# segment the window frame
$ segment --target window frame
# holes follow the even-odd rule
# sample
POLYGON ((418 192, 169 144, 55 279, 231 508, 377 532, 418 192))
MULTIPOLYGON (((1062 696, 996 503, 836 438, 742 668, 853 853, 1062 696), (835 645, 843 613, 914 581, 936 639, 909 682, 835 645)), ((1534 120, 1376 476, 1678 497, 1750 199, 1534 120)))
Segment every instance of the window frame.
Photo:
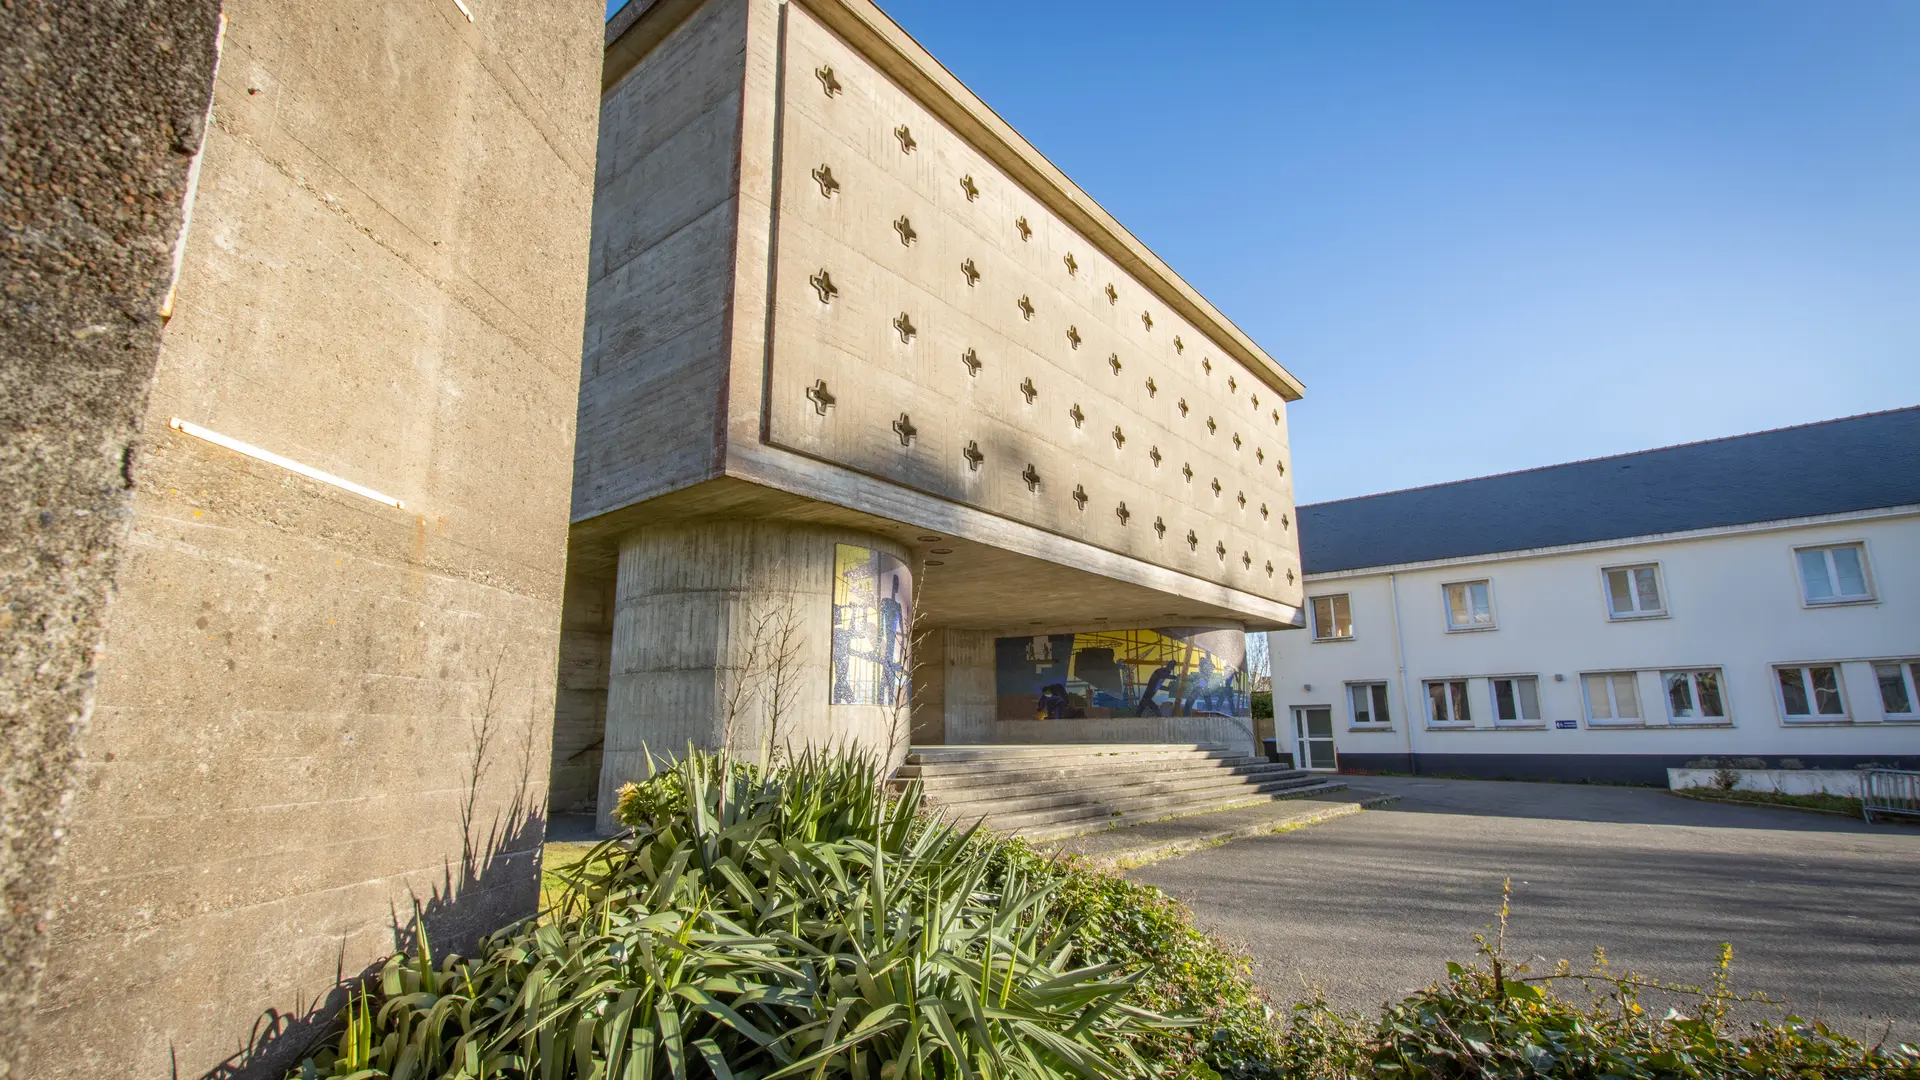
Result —
POLYGON ((1497 610, 1492 597, 1491 576, 1479 578, 1445 582, 1441 583, 1443 616, 1447 633, 1467 633, 1493 631, 1498 628, 1497 610), (1453 621, 1453 610, 1450 598, 1450 590, 1456 587, 1469 588, 1475 585, 1485 586, 1488 621, 1483 625, 1455 625, 1453 621))
POLYGON ((1882 720, 1891 723, 1909 723, 1920 721, 1920 657, 1878 658, 1869 662, 1875 669, 1875 680, 1877 689, 1881 680, 1877 669, 1883 666, 1893 665, 1900 670, 1908 700, 1909 710, 1902 712, 1894 712, 1886 709, 1884 691, 1880 691, 1882 720))
POLYGON ((1712 665, 1663 667, 1655 672, 1660 680, 1660 688, 1669 727, 1727 727, 1733 725, 1733 712, 1724 668, 1712 665), (1688 676, 1690 693, 1695 703, 1696 714, 1701 713, 1698 675, 1705 672, 1715 673, 1718 683, 1717 690, 1723 715, 1716 717, 1696 716, 1691 718, 1676 717, 1673 713, 1671 696, 1667 688, 1667 677, 1674 675, 1688 676))
POLYGON ((1334 593, 1308 597, 1309 619, 1311 620, 1312 642, 1346 642, 1355 640, 1351 593, 1334 593), (1343 636, 1337 635, 1322 636, 1317 605, 1320 600, 1328 600, 1330 614, 1332 614, 1333 602, 1337 600, 1345 600, 1348 606, 1347 621, 1347 634, 1343 636))
POLYGON ((1499 728, 1538 728, 1546 726, 1545 709, 1540 692, 1540 677, 1538 673, 1515 673, 1509 674, 1485 676, 1492 724, 1499 728), (1514 682, 1514 701, 1517 713, 1524 714, 1523 702, 1518 685, 1522 680, 1531 680, 1534 685, 1534 704, 1539 715, 1531 718, 1522 715, 1512 720, 1501 719, 1498 690, 1495 684, 1502 682, 1514 682))
POLYGON ((1844 662, 1836 660, 1776 663, 1768 665, 1776 706, 1782 723, 1793 726, 1852 723, 1853 717, 1845 684, 1844 662), (1831 668, 1834 672, 1834 682, 1841 709, 1839 713, 1819 713, 1809 675, 1814 668, 1831 668), (1801 673, 1802 687, 1808 691, 1809 706, 1815 711, 1803 714, 1795 714, 1788 711, 1779 675, 1782 670, 1795 670, 1801 673))
POLYGON ((1428 729, 1438 729, 1471 728, 1475 726, 1471 715, 1470 692, 1470 679, 1466 677, 1443 677, 1422 680, 1422 696, 1426 703, 1424 710, 1428 729), (1445 720, 1436 720, 1434 716, 1432 689, 1436 685, 1448 687, 1448 703, 1457 711, 1464 705, 1466 716, 1445 720), (1457 685, 1459 689, 1456 693, 1453 688, 1457 685))
POLYGON ((1578 672, 1586 726, 1590 728, 1639 728, 1647 726, 1646 708, 1638 679, 1639 669, 1605 669, 1578 672), (1632 680, 1638 717, 1620 718, 1614 679, 1621 675, 1629 676, 1632 680), (1607 681, 1610 716, 1603 718, 1595 717, 1589 681, 1590 677, 1605 677, 1607 681))
POLYGON ((1803 610, 1878 603, 1878 595, 1870 556, 1865 539, 1850 540, 1793 545, 1790 550, 1791 563, 1803 610), (1830 581, 1837 589, 1838 583, 1837 565, 1830 552, 1842 548, 1856 548, 1859 553, 1861 574, 1865 592, 1856 596, 1837 596, 1826 599, 1814 599, 1809 596, 1808 584, 1801 565, 1801 553, 1815 551, 1826 553, 1826 564, 1830 581))
POLYGON ((1602 566, 1600 572, 1603 601, 1610 622, 1627 622, 1671 617, 1669 597, 1662 563, 1658 559, 1640 562, 1602 566), (1655 586, 1660 598, 1660 606, 1653 610, 1636 610, 1625 613, 1616 612, 1613 607, 1613 598, 1609 575, 1615 572, 1627 572, 1629 587, 1637 604, 1639 597, 1638 582, 1631 572, 1640 569, 1650 569, 1654 572, 1655 586))
POLYGON ((1365 731, 1392 730, 1391 705, 1391 684, 1385 680, 1356 680, 1345 683, 1349 717, 1349 729, 1365 731), (1377 688, 1381 689, 1381 697, 1387 707, 1383 710, 1378 707, 1382 702, 1370 701, 1370 715, 1384 710, 1387 714, 1384 720, 1360 721, 1356 719, 1357 711, 1354 706, 1353 693, 1357 688, 1377 688))

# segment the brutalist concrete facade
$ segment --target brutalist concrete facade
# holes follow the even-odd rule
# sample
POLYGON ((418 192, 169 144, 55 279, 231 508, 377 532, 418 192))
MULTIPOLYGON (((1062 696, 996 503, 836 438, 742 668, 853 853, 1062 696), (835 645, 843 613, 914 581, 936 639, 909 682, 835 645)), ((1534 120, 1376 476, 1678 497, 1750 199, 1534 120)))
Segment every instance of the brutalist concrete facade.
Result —
MULTIPOLYGON (((44 858, 49 782, 61 764, 63 726, 83 712, 91 628, 105 625, 90 727, 83 736, 48 929, 51 939, 23 1076, 274 1075, 333 1010, 328 995, 414 930, 414 904, 440 945, 454 946, 530 910, 536 894, 563 573, 603 22, 598 4, 400 2, 362 6, 241 0, 226 5, 217 77, 211 76, 220 11, 214 5, 114 4, 26 15, 32 85, 54 94, 25 138, 57 149, 37 159, 8 144, 9 185, 69 200, 10 230, 11 282, 31 300, 29 356, 48 384, 24 423, 32 442, 8 445, 10 508, 34 546, 8 566, 10 597, 8 823, 10 908, 14 865, 44 858), (159 324, 182 205, 191 211, 165 331, 159 324), (191 199, 177 143, 201 154, 191 199), (38 770, 24 810, 14 804, 13 776, 38 770), (20 666, 48 661, 38 684, 20 666), (122 455, 137 420, 140 452, 122 455)), ((14 977, 16 925, 9 924, 7 979, 14 977)))
MULTIPOLYGON (((603 829, 613 790, 644 772, 644 754, 717 743, 729 721, 728 693, 750 665, 751 626, 795 595, 834 598, 803 613, 809 667, 833 674, 789 699, 783 738, 796 743, 876 745, 876 719, 834 637, 864 630, 841 594, 864 589, 889 628, 909 602, 917 611, 912 737, 925 742, 1114 736, 1099 725, 1011 728, 995 714, 995 640, 1115 627, 1286 628, 1302 623, 1285 408, 1302 386, 866 0, 665 0, 633 5, 610 25, 599 146, 554 777, 555 807, 599 804, 603 829), (682 530, 727 524, 728 541, 690 545, 682 530), (688 580, 669 582, 647 569, 673 550, 688 580), (711 562, 704 584, 685 563, 711 562)), ((1126 736, 1197 740, 1215 728, 1151 716, 1129 718, 1126 736)), ((867 654, 895 649, 893 628, 867 654)))

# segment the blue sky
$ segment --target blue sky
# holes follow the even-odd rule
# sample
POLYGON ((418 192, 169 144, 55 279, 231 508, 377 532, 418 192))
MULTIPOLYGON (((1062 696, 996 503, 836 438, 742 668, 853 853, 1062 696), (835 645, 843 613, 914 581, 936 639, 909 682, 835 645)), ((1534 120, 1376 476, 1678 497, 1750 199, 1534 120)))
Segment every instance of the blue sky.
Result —
POLYGON ((1920 0, 1613 0, 1573 3, 1377 0, 1149 3, 1132 0, 884 0, 883 7, 960 78, 1308 386, 1289 414, 1298 500, 1311 502, 1920 403, 1920 0))

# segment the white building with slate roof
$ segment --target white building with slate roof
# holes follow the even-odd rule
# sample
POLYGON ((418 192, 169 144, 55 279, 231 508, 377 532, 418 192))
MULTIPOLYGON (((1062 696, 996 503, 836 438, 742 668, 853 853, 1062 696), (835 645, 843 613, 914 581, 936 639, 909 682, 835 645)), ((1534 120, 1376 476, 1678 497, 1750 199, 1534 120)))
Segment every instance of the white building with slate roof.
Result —
POLYGON ((1796 759, 1809 768, 1880 762, 1920 766, 1920 407, 1905 409, 1298 508, 1309 620, 1308 633, 1272 636, 1274 701, 1280 742, 1304 765, 1325 770, 1664 783, 1664 769, 1706 756, 1796 759))

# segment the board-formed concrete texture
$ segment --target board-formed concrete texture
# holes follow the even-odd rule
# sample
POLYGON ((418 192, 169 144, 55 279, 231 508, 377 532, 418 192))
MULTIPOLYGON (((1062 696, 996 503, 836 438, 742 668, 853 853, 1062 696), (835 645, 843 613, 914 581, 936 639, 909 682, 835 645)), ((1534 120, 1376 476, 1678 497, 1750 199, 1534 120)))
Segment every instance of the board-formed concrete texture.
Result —
POLYGON ((132 528, 106 628, 91 730, 85 735, 50 949, 24 1076, 275 1075, 338 1005, 328 994, 394 948, 419 903, 437 948, 454 947, 533 909, 562 597, 603 21, 599 3, 490 3, 417 0, 354 6, 291 0, 231 0, 175 298, 143 424, 144 453, 132 462, 132 528), (188 433, 202 428, 393 498, 397 507, 188 433))
MULTIPOLYGON (((608 25, 574 489, 571 568, 581 600, 623 593, 616 557, 635 530, 729 517, 856 530, 872 545, 905 550, 914 569, 924 636, 912 725, 915 740, 974 741, 1003 734, 993 721, 993 635, 1128 626, 1291 628, 1303 622, 1285 410, 1302 386, 866 0, 663 0, 633 3, 608 25)), ((612 701, 603 725, 592 715, 610 684, 597 661, 574 660, 583 684, 556 726, 556 754, 569 760, 563 798, 587 802, 585 775, 600 752, 602 793, 635 775, 609 748, 714 742, 712 696, 678 698, 673 720, 612 701)), ((568 617, 567 656, 624 655, 621 618, 568 617)), ((809 743, 840 740, 825 702, 805 701, 789 731, 809 743)), ((697 631, 728 638, 726 618, 697 631)))

